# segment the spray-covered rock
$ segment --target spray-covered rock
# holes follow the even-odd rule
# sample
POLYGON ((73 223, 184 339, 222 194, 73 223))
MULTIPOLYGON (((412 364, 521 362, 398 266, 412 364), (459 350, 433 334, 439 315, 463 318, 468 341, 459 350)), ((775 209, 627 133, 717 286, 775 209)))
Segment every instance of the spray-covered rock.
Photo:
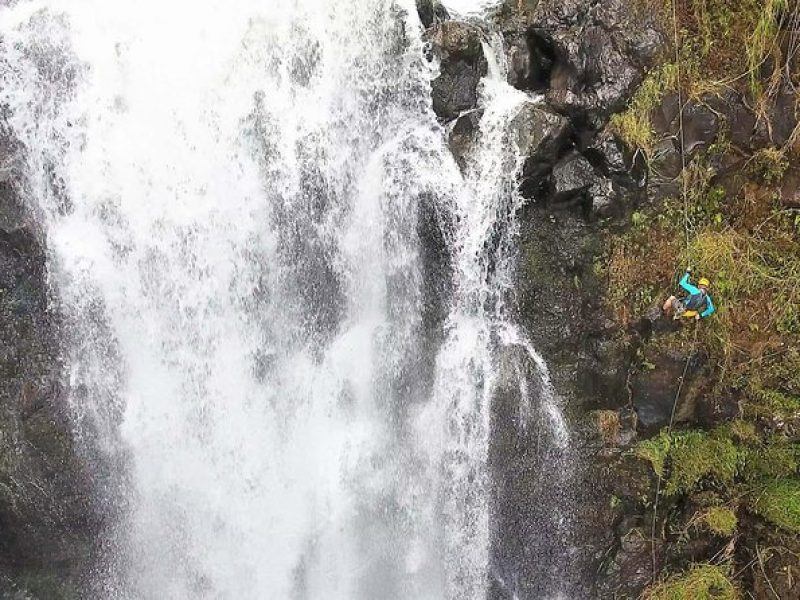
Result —
POLYGON ((19 149, 5 140, 0 151, 0 161, 9 168, 0 185, 0 340, 0 452, 0 521, 3 535, 0 547, 0 597, 13 597, 30 593, 43 598, 75 597, 81 575, 88 566, 92 541, 99 529, 98 515, 91 499, 91 482, 74 440, 66 409, 60 361, 60 320, 50 301, 42 237, 16 193, 16 187, 21 184, 16 166, 19 149))
POLYGON ((426 33, 426 37, 430 44, 432 54, 440 63, 440 74, 432 83, 432 91, 433 109, 442 120, 447 121, 454 119, 462 112, 476 107, 478 96, 477 88, 480 80, 487 72, 488 64, 482 48, 483 35, 480 29, 470 24, 459 21, 448 21, 434 24, 426 33))

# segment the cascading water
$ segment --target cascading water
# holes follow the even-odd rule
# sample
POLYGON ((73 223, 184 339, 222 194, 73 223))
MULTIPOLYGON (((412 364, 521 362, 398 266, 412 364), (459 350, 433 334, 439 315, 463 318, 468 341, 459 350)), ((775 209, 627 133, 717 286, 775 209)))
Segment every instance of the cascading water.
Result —
MULTIPOLYGON (((71 399, 78 433, 120 471, 103 492, 121 509, 92 593, 107 598, 484 599, 490 567, 491 476, 487 466, 493 396, 498 379, 498 347, 521 347, 536 367, 546 426, 557 448, 568 438, 538 355, 514 326, 505 301, 511 282, 516 213, 520 201, 512 183, 520 162, 505 128, 526 98, 504 84, 497 62, 484 87, 480 140, 462 177, 430 109, 431 66, 425 61, 414 2, 289 0, 226 2, 221 0, 119 3, 102 0, 31 0, 0 11, 2 98, 10 128, 25 148, 26 174, 24 194, 47 234, 51 281, 71 331, 67 344, 71 399), (433 344, 420 235, 430 212, 437 216, 453 278, 441 345, 433 344)), ((531 420, 529 381, 521 377, 522 421, 531 420)))

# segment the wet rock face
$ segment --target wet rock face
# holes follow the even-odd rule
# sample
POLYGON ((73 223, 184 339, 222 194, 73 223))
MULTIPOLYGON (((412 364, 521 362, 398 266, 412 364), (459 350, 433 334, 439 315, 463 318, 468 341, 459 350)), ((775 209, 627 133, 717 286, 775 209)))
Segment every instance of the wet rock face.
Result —
POLYGON ((525 10, 518 12, 507 10, 505 15, 501 13, 501 23, 508 41, 507 52, 510 67, 509 82, 520 89, 545 92, 550 104, 566 114, 583 115, 596 129, 600 128, 611 113, 622 109, 633 90, 643 78, 644 72, 665 41, 649 10, 638 10, 625 0, 611 0, 600 2, 593 0, 542 0, 534 5, 528 3, 525 10))
POLYGON ((702 372, 702 357, 666 353, 650 358, 644 362, 648 367, 633 375, 631 379, 631 401, 636 412, 640 432, 645 434, 657 432, 669 424, 674 411, 674 423, 690 421, 694 418, 698 392, 698 378, 702 372), (682 393, 675 403, 679 388, 682 393))
POLYGON ((481 78, 486 75, 488 66, 481 44, 483 37, 481 30, 474 26, 464 22, 454 21, 447 21, 433 24, 426 32, 426 38, 430 44, 431 52, 440 62, 440 75, 432 83, 433 111, 445 122, 458 117, 461 112, 476 108, 478 95, 477 89, 481 78))
POLYGON ((541 178, 552 169, 553 162, 568 145, 572 131, 568 119, 544 105, 529 103, 523 106, 517 116, 512 120, 511 125, 516 143, 525 160, 520 178, 520 186, 524 194, 527 189, 532 195, 539 185, 541 178))
MULTIPOLYGON (((611 219, 627 215, 644 194, 645 164, 625 153, 622 145, 605 126, 612 112, 622 109, 664 39, 645 11, 632 13, 623 0, 600 3, 586 0, 507 1, 493 17, 502 34, 508 67, 509 83, 531 94, 531 102, 525 105, 511 124, 518 144, 526 158, 519 182, 522 195, 555 210, 568 210, 592 219, 611 219)), ((452 122, 449 140, 453 154, 463 170, 483 110, 478 105, 478 84, 489 68, 482 48, 483 32, 473 24, 431 17, 432 6, 423 3, 419 7, 432 55, 440 62, 440 76, 432 82, 433 109, 442 121, 452 122)))
POLYGON ((588 0, 513 2, 509 0, 498 11, 494 19, 502 32, 508 67, 508 81, 513 87, 543 96, 542 107, 564 119, 562 134, 553 137, 554 142, 527 162, 521 181, 522 194, 556 210, 569 210, 591 219, 606 219, 624 216, 644 197, 645 164, 625 152, 624 146, 605 126, 611 114, 623 109, 665 40, 648 11, 633 9, 626 0, 599 2, 588 0))
POLYGON ((577 567, 566 574, 561 568, 565 541, 571 534, 568 524, 578 502, 579 488, 575 486, 571 469, 574 463, 569 446, 559 439, 557 431, 553 428, 544 403, 526 401, 534 398, 541 400, 547 393, 538 368, 522 346, 497 346, 499 380, 492 399, 489 465, 493 482, 492 491, 494 541, 492 545, 489 599, 494 600, 509 600, 513 598, 545 598, 558 588, 568 597, 583 598, 580 589, 583 575, 577 567))
POLYGON ((447 9, 441 3, 436 0, 417 0, 417 11, 422 25, 426 28, 430 27, 434 24, 448 20, 449 16, 447 9))
POLYGON ((16 150, 6 140, 0 149, 0 162, 11 166, 0 186, 0 385, 0 559, 0 596, 5 597, 27 590, 40 597, 56 598, 75 593, 92 550, 91 541, 99 530, 100 521, 90 493, 91 483, 73 439, 65 405, 59 345, 60 320, 50 304, 41 236, 17 196, 14 163, 16 150), (42 580, 48 582, 42 592, 37 586, 42 580))

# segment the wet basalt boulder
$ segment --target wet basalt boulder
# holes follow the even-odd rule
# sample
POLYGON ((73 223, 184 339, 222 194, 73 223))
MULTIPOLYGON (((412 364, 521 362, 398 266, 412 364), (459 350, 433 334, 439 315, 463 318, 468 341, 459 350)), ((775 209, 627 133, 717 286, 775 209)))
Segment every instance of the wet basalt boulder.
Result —
POLYGON ((543 104, 531 102, 522 105, 520 112, 510 121, 511 134, 525 161, 520 176, 520 186, 524 195, 531 195, 558 158, 569 145, 572 132, 569 120, 543 104))
POLYGON ((416 5, 421 24, 426 28, 430 27, 436 23, 444 22, 449 19, 449 14, 446 8, 437 0, 417 0, 416 5))
POLYGON ((461 170, 465 171, 467 158, 476 142, 479 129, 480 120, 483 114, 482 109, 473 109, 461 114, 455 121, 452 126, 448 135, 448 145, 461 170))
MULTIPOLYGON (((640 525, 629 529, 619 535, 619 544, 603 567, 603 577, 599 579, 598 592, 598 598, 638 598, 642 590, 652 580, 653 566, 652 562, 653 544, 649 527, 645 519, 641 519, 640 525)), ((660 560, 663 555, 663 545, 659 540, 655 540, 655 554, 657 558, 657 569, 661 566, 660 560)))
POLYGON ((550 197, 553 203, 561 205, 568 205, 581 200, 581 196, 586 194, 597 178, 591 163, 579 153, 573 152, 561 160, 553 169, 551 181, 551 192, 550 197))
POLYGON ((674 421, 678 423, 694 420, 704 363, 703 357, 698 355, 688 355, 671 352, 659 352, 642 360, 642 367, 631 377, 631 400, 636 412, 640 431, 644 433, 654 433, 669 424, 674 413, 674 421))
POLYGON ((440 74, 432 83, 432 92, 433 110, 442 121, 449 121, 459 116, 462 112, 476 108, 478 99, 478 86, 481 78, 487 74, 488 64, 482 48, 483 32, 477 27, 465 22, 450 20, 433 24, 425 33, 432 57, 439 61, 440 74))
POLYGON ((508 2, 498 12, 496 18, 504 34, 509 65, 509 82, 520 89, 536 91, 546 94, 549 104, 561 112, 583 118, 599 129, 611 113, 623 109, 633 90, 641 81, 647 68, 665 44, 665 38, 652 11, 638 8, 623 0, 611 0, 600 2, 593 0, 542 0, 537 3, 524 3, 520 10, 514 10, 514 2, 508 2))

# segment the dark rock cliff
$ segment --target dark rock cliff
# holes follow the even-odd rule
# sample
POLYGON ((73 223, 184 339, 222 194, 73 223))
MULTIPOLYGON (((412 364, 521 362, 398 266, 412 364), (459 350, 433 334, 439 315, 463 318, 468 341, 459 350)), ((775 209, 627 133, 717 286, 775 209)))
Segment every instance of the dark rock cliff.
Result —
MULTIPOLYGON (((574 506, 574 537, 566 545, 572 572, 562 574, 574 598, 734 598, 744 592, 757 599, 796 597, 797 538, 790 533, 800 525, 800 501, 775 491, 796 489, 797 461, 787 458, 785 467, 758 470, 762 455, 798 456, 796 420, 800 406, 791 348, 797 330, 792 310, 782 310, 783 326, 755 318, 741 323, 724 312, 693 331, 661 317, 660 301, 675 290, 675 275, 692 260, 720 279, 720 288, 751 306, 771 290, 769 281, 749 298, 711 243, 736 250, 772 222, 779 250, 751 269, 800 276, 791 262, 800 248, 791 220, 797 205, 795 166, 786 157, 796 150, 798 131, 796 6, 772 13, 759 3, 683 2, 674 23, 668 7, 630 0, 508 0, 492 15, 489 27, 501 32, 509 69, 508 84, 542 98, 511 124, 526 159, 517 185, 528 201, 522 210, 516 293, 518 319, 548 363, 556 390, 568 407, 578 465, 572 476, 576 497, 543 497, 540 471, 561 466, 537 459, 537 442, 517 432, 513 391, 502 392, 495 407, 494 432, 504 452, 492 457, 497 485, 492 598, 537 597, 535 582, 550 563, 537 554, 537 512, 529 504, 545 501, 574 506), (741 65, 734 52, 754 41, 751 27, 774 28, 776 50, 750 71, 756 85, 728 75, 741 65), (732 336, 752 360, 732 358, 732 336), (680 64, 674 63, 673 26, 678 25, 680 64), (752 403, 759 394, 781 409, 752 403), (750 365, 757 360, 770 374, 753 373, 750 365), (725 26, 730 40, 713 40, 725 26), (763 516, 783 529, 772 533, 763 516), (740 85, 718 86, 723 76, 740 85), (765 496, 776 505, 767 510, 765 496)), ((450 129, 450 147, 461 165, 479 127, 482 108, 473 100, 478 70, 459 80, 446 78, 446 89, 470 89, 461 105, 437 109, 438 82, 434 82, 434 108, 450 129)), ((455 72, 433 36, 430 40, 446 74, 455 72)), ((474 24, 451 22, 448 29, 480 34, 474 24)), ((791 299, 794 287, 773 284, 772 294, 791 299)))

